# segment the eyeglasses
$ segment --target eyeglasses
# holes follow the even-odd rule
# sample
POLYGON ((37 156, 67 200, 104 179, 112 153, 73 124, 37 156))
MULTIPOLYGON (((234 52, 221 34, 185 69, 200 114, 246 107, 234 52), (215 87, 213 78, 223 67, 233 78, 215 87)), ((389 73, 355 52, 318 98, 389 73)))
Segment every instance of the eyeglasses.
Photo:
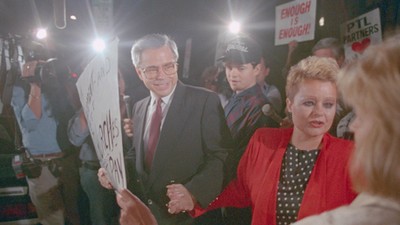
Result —
POLYGON ((177 72, 178 64, 179 63, 174 62, 168 63, 161 66, 150 66, 143 68, 141 68, 147 80, 154 80, 159 75, 160 69, 158 68, 162 67, 161 68, 165 75, 167 75, 167 76, 175 74, 177 72))

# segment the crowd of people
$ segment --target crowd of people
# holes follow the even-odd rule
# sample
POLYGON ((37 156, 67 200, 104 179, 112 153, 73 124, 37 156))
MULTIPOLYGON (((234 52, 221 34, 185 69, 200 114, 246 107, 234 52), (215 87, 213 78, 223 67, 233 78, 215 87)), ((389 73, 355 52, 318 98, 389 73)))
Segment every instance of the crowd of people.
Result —
MULTIPOLYGON (((285 90, 281 93, 276 86, 268 82, 270 57, 251 36, 238 36, 226 42, 226 49, 217 66, 208 66, 201 77, 203 88, 188 85, 179 80, 178 70, 179 52, 174 40, 163 34, 149 34, 136 41, 131 48, 132 61, 137 75, 149 92, 149 96, 136 102, 131 109, 124 108, 123 99, 125 88, 123 76, 119 74, 121 116, 123 120, 125 164, 128 184, 126 189, 114 190, 106 171, 100 165, 84 113, 76 99, 74 85, 61 76, 37 77, 37 71, 45 62, 34 60, 26 62, 23 67, 22 78, 15 83, 11 102, 21 133, 27 157, 36 164, 27 175, 30 196, 37 210, 41 225, 81 224, 78 203, 80 185, 88 199, 91 224, 160 225, 206 225, 323 224, 379 224, 400 225, 400 156, 398 135, 400 135, 400 98, 396 97, 400 86, 400 37, 395 35, 379 44, 370 47, 357 59, 345 63, 343 48, 336 38, 323 38, 311 49, 312 55, 291 66, 290 58, 297 45, 296 41, 289 43, 287 66, 282 73, 286 80, 285 90), (130 118, 125 114, 127 110, 132 112, 130 118)), ((55 62, 51 67, 58 73, 65 73, 55 62)))
MULTIPOLYGON (((244 153, 239 153, 240 159, 236 174, 220 194, 209 204, 205 206, 188 189, 185 184, 179 183, 167 185, 165 191, 170 201, 165 205, 172 217, 187 213, 195 218, 209 211, 222 207, 251 208, 251 224, 291 224, 297 221, 301 224, 387 224, 399 224, 399 189, 398 164, 394 163, 399 157, 396 134, 399 128, 397 123, 393 123, 392 119, 398 120, 399 103, 395 94, 400 80, 399 56, 399 37, 388 40, 368 50, 358 59, 340 70, 338 58, 333 55, 318 56, 318 52, 323 44, 316 45, 314 55, 304 59, 290 69, 287 77, 286 90, 286 108, 293 128, 260 128, 252 136, 244 153), (337 106, 343 101, 353 107, 357 116, 349 126, 355 137, 355 143, 334 137, 328 133, 337 114, 337 106), (372 61, 378 52, 381 60, 372 61), (338 87, 343 92, 339 94, 338 87)), ((237 96, 255 87, 252 79, 261 61, 261 57, 254 57, 255 63, 248 60, 252 49, 244 39, 231 41, 223 58, 227 79, 234 93, 224 108, 225 112, 232 110, 230 106, 237 96), (234 59, 236 53, 241 56, 234 59), (240 54, 243 49, 247 50, 240 54)), ((163 224, 143 202, 128 190, 122 190, 117 198, 122 209, 120 217, 123 224, 163 224)), ((100 172, 100 178, 104 186, 111 187, 105 174, 100 172)), ((238 154, 237 141, 233 134, 234 154, 238 154)), ((332 43, 330 38, 320 43, 332 43)), ((235 221, 229 224, 239 224, 244 221, 235 221)), ((130 125, 128 129, 132 132, 134 126, 130 125)), ((243 109, 239 115, 246 115, 243 109)), ((160 81, 164 78, 159 73, 160 81)))

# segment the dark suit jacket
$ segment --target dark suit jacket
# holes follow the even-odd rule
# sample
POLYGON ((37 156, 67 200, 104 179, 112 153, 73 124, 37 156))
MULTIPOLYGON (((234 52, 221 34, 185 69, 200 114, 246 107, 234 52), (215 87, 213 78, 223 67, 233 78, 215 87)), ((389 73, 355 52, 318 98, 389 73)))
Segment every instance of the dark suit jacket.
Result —
POLYGON ((201 88, 193 87, 179 82, 174 92, 172 101, 166 116, 160 135, 151 171, 147 173, 144 169, 144 160, 143 137, 147 111, 150 100, 150 96, 135 104, 132 111, 134 128, 133 149, 128 155, 127 164, 135 162, 131 167, 127 166, 128 170, 132 170, 136 173, 131 176, 128 171, 128 176, 135 179, 131 190, 140 197, 150 208, 155 215, 159 224, 191 224, 192 219, 185 214, 169 215, 166 205, 170 199, 166 196, 166 186, 172 182, 183 184, 197 200, 201 206, 206 207, 220 192, 222 187, 224 162, 228 152, 232 147, 232 139, 224 117, 224 113, 218 96, 214 93, 201 88))

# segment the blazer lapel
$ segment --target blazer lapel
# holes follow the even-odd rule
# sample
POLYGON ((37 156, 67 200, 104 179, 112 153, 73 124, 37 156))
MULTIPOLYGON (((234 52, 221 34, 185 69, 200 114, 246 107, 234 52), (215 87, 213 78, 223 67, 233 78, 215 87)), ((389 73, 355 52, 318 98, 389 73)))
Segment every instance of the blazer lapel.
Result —
POLYGON ((135 116, 133 117, 135 118, 133 122, 134 126, 134 141, 135 145, 136 161, 135 163, 136 167, 136 171, 142 176, 148 177, 145 171, 144 170, 144 155, 145 153, 143 147, 143 138, 144 134, 147 109, 150 102, 150 97, 148 97, 142 102, 139 103, 141 104, 137 106, 137 111, 135 116))
POLYGON ((298 218, 304 218, 307 212, 318 212, 319 210, 327 207, 327 204, 325 196, 329 195, 331 193, 327 193, 327 180, 330 179, 327 174, 328 168, 330 164, 328 160, 329 158, 328 153, 328 140, 329 138, 327 134, 325 134, 322 141, 322 148, 321 148, 313 169, 312 170, 308 183, 305 189, 302 201, 302 206, 298 213, 298 218), (311 202, 315 202, 312 204, 306 204, 311 202), (314 201, 315 199, 319 199, 319 201, 314 201))

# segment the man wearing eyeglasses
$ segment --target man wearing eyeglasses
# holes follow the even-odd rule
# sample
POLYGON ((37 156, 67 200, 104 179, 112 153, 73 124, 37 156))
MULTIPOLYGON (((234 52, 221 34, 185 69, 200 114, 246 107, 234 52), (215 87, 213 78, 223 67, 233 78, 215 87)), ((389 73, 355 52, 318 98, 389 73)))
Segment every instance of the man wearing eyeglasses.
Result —
MULTIPOLYGON (((150 91, 150 96, 136 103, 133 107, 131 120, 125 120, 124 128, 127 135, 133 137, 133 149, 127 156, 127 173, 132 182, 128 182, 129 189, 143 201, 150 209, 159 224, 165 225, 174 224, 200 224, 184 212, 180 213, 170 208, 193 209, 192 201, 183 202, 168 197, 175 189, 184 190, 177 194, 183 198, 195 199, 203 207, 208 205, 220 192, 222 187, 224 162, 229 150, 232 146, 232 140, 224 116, 219 97, 215 93, 199 88, 186 85, 178 80, 178 50, 175 42, 165 35, 151 34, 140 39, 133 45, 131 53, 134 66, 139 77, 150 91)), ((138 213, 125 206, 132 204, 130 198, 119 197, 119 203, 121 207, 121 224, 130 224, 129 216, 138 213)), ((99 178, 105 187, 111 188, 103 170, 99 170, 99 178)))

